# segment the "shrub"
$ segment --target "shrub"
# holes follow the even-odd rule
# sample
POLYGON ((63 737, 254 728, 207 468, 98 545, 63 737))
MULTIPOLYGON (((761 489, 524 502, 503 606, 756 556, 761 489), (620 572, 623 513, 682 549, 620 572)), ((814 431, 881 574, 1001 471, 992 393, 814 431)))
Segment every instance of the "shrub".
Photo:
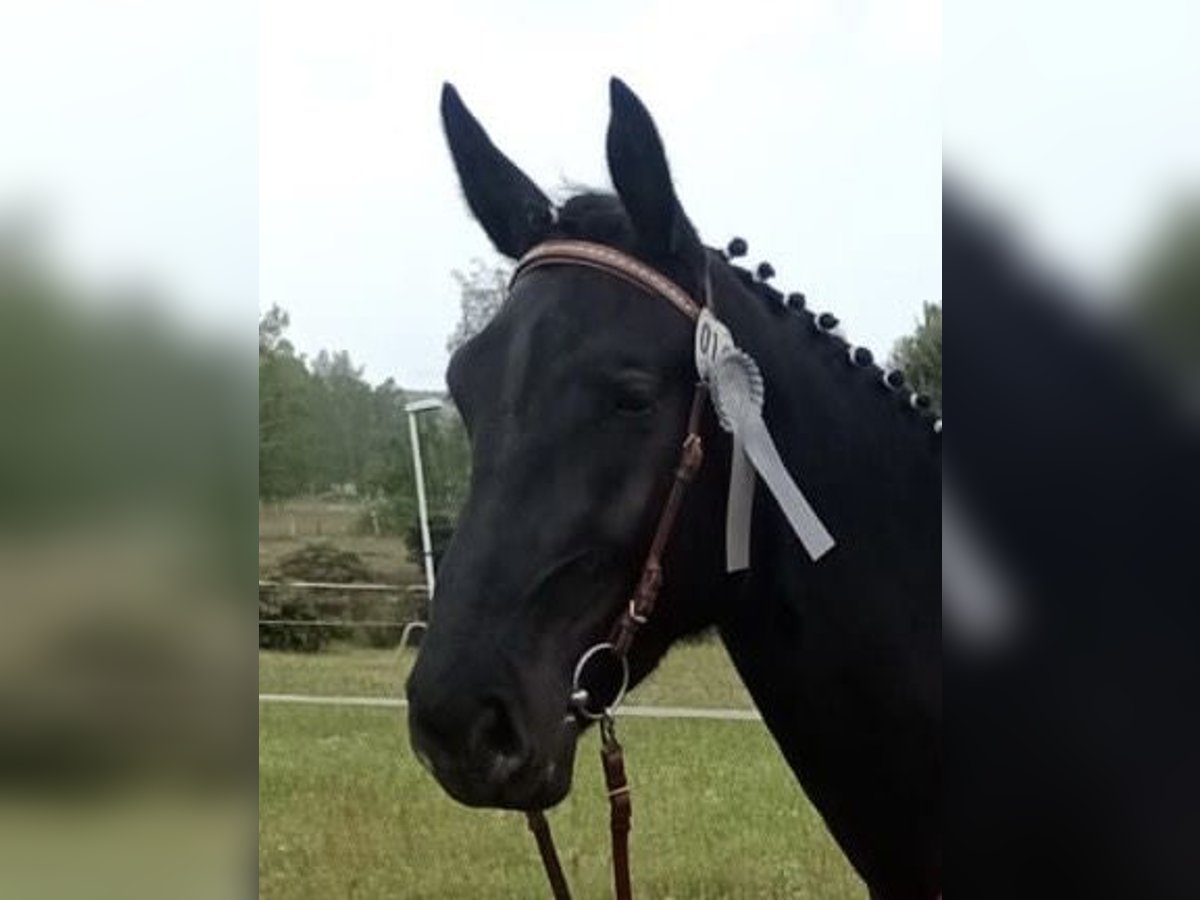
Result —
POLYGON ((309 543, 283 558, 277 566, 277 572, 280 577, 293 580, 342 584, 371 582, 373 576, 359 555, 350 551, 341 550, 329 542, 309 543))
POLYGON ((307 652, 315 652, 322 649, 343 630, 336 626, 318 625, 297 625, 289 623, 318 621, 323 618, 320 607, 312 595, 282 586, 274 587, 260 587, 258 609, 259 620, 259 649, 268 649, 307 652), (289 624, 261 624, 261 620, 284 620, 289 624))
MULTIPOLYGON (((423 613, 422 604, 405 593, 397 600, 375 593, 299 590, 283 585, 259 588, 259 620, 286 620, 293 622, 338 621, 346 624, 321 625, 266 624, 259 626, 259 648, 311 652, 320 651, 333 639, 344 639, 377 647, 395 646, 402 632, 399 627, 354 624, 365 621, 405 622, 406 617, 423 613)), ((306 581, 339 584, 369 583, 375 579, 358 554, 340 549, 328 542, 307 545, 284 558, 271 574, 282 581, 306 581)))

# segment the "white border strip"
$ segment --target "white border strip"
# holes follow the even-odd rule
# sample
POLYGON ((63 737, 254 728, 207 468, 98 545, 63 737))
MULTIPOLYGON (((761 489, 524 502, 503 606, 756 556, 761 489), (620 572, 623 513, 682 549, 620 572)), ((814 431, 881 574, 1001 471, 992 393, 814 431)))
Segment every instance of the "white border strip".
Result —
MULTIPOLYGON (((762 721, 761 716, 755 709, 699 708, 660 706, 625 706, 618 709, 617 717, 628 717, 658 719, 682 719, 732 721, 762 721)), ((407 700, 393 698, 287 694, 259 694, 259 703, 272 703, 380 708, 407 708, 407 700)))

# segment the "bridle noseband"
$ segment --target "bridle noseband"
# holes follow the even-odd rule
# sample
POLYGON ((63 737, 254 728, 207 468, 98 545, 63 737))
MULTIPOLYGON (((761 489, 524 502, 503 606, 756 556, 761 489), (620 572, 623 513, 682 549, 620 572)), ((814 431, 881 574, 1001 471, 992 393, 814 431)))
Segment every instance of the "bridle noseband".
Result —
MULTIPOLYGON (((623 751, 616 737, 613 713, 623 698, 629 679, 628 652, 639 629, 652 616, 662 584, 662 556, 675 526, 685 492, 704 461, 700 431, 707 393, 706 384, 698 380, 694 391, 673 483, 663 507, 633 595, 613 626, 609 639, 588 649, 576 665, 568 708, 575 714, 600 722, 602 761, 609 798, 614 884, 616 900, 628 900, 632 897, 628 847, 631 813, 630 791, 624 770, 623 751), (607 658, 619 667, 618 685, 610 698, 596 698, 587 688, 589 672, 607 658)), ((650 294, 665 299, 695 323, 702 308, 678 285, 658 271, 627 254, 597 243, 573 240, 550 240, 532 248, 519 262, 510 281, 510 288, 521 276, 535 269, 550 266, 584 266, 619 278, 650 294)), ((555 900, 570 900, 570 894, 545 816, 540 810, 527 813, 528 824, 536 840, 555 900)), ((712 295, 706 276, 705 294, 712 295)))

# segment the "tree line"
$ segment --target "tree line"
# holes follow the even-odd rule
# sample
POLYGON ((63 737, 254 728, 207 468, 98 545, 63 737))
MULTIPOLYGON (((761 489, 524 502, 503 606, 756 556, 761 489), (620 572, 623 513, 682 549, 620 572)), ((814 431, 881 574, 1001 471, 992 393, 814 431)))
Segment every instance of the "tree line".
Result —
MULTIPOLYGON (((369 500, 381 529, 403 533, 415 520, 415 481, 405 403, 430 394, 405 391, 390 378, 376 386, 369 385, 347 351, 322 351, 310 360, 297 353, 287 336, 289 314, 275 306, 259 318, 259 496, 266 501, 317 495, 356 496, 369 500)), ((427 491, 432 518, 453 520, 465 496, 469 467, 468 447, 463 426, 452 406, 440 412, 421 414, 418 419, 427 491)))

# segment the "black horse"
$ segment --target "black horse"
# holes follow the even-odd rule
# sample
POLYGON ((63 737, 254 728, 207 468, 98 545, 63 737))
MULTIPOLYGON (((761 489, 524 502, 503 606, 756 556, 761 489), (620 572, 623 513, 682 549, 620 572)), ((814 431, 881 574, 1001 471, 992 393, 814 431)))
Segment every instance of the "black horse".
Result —
MULTIPOLYGON (((499 252, 516 259, 546 238, 580 239, 610 245, 656 268, 699 300, 710 271, 712 305, 762 370, 766 385, 765 419, 782 457, 838 544, 816 563, 808 557, 771 495, 760 484, 753 508, 750 570, 727 575, 723 532, 732 443, 709 414, 705 421, 706 461, 688 496, 665 559, 666 582, 655 616, 639 635, 630 657, 634 683, 645 677, 677 638, 715 625, 789 764, 854 866, 878 898, 934 897, 942 887, 942 729, 940 511, 940 439, 927 415, 912 412, 909 393, 887 386, 881 370, 814 316, 702 244, 676 197, 660 138, 645 107, 623 83, 612 80, 607 152, 616 195, 584 193, 557 207, 495 147, 449 84, 443 90, 441 115, 468 204, 499 252)), ((407 688, 412 746, 448 792, 466 805, 545 809, 568 793, 579 725, 566 715, 573 668, 583 652, 604 637, 630 595, 670 482, 696 377, 691 323, 670 305, 605 272, 566 266, 539 269, 519 278, 498 316, 452 358, 447 380, 471 436, 473 467, 469 497, 441 567, 434 615, 407 688)))

